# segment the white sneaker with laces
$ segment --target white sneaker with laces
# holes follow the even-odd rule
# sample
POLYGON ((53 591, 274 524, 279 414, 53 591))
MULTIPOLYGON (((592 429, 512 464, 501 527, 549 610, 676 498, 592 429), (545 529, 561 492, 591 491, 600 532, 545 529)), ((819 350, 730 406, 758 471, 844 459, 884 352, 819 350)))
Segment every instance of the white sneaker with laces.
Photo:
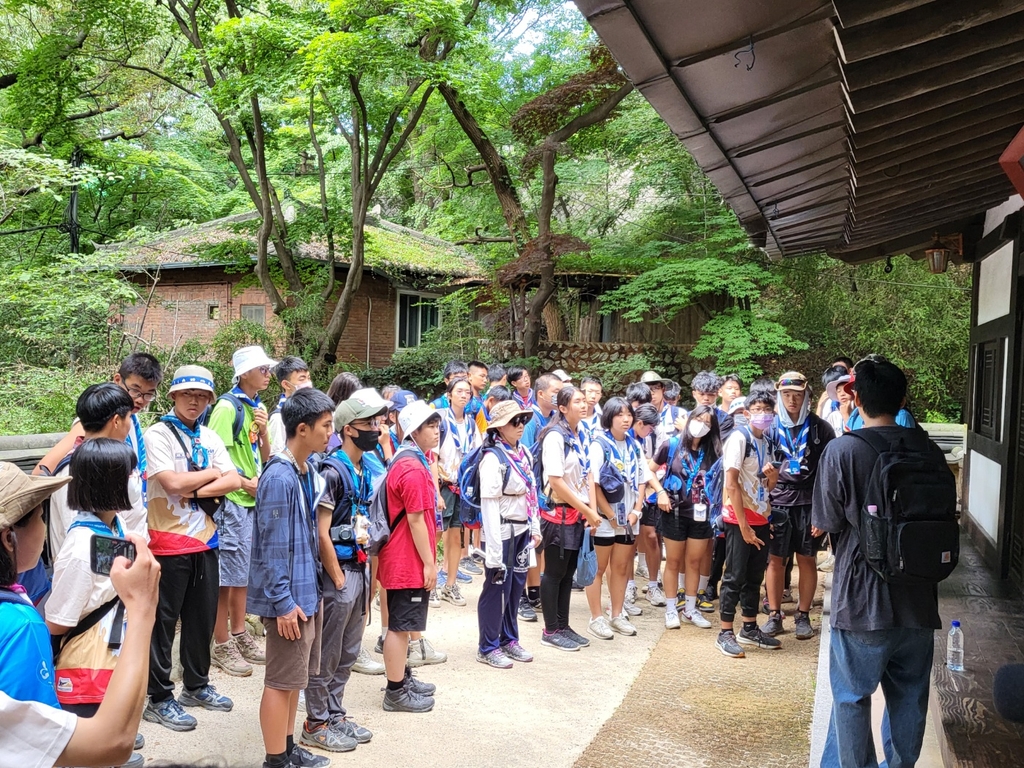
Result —
POLYGON ((699 610, 695 610, 691 612, 682 611, 682 617, 695 626, 704 629, 711 628, 712 624, 704 616, 699 610))
POLYGON ((667 602, 663 591, 658 585, 650 586, 647 596, 647 599, 652 606, 661 607, 665 606, 667 602))
POLYGON ((612 619, 610 623, 610 626, 613 631, 626 636, 633 636, 637 634, 636 628, 628 620, 623 614, 612 619))
POLYGON ((665 625, 666 629, 679 629, 681 625, 679 616, 677 611, 670 611, 665 613, 665 625))
POLYGON ((649 572, 646 564, 638 564, 635 569, 635 574, 636 578, 645 580, 649 579, 649 572))
POLYGON ((611 626, 604 616, 600 616, 591 620, 588 626, 588 632, 596 638, 604 640, 609 640, 613 639, 613 634, 611 626))

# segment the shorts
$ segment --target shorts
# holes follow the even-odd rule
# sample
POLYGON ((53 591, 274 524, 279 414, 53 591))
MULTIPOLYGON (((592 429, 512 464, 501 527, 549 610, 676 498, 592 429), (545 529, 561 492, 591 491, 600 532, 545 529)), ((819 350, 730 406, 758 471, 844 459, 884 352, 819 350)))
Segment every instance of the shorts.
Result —
POLYGON ((448 484, 442 483, 440 490, 440 494, 445 503, 445 507, 442 513, 442 517, 443 523, 442 530, 447 530, 450 528, 462 528, 462 523, 459 508, 461 501, 461 497, 451 491, 448 484))
POLYGON ((249 567, 250 563, 254 508, 242 506, 225 498, 213 517, 218 529, 220 587, 247 587, 249 582, 249 567))
POLYGON ((691 517, 670 512, 662 514, 661 521, 661 533, 665 539, 678 542, 690 539, 697 540, 707 540, 713 537, 713 529, 708 521, 697 522, 691 517))
POLYGON ((769 555, 786 558, 793 554, 809 557, 815 556, 824 546, 824 536, 815 538, 811 534, 811 504, 791 507, 773 507, 771 517, 772 537, 769 543, 769 555))
POLYGON ((636 544, 636 537, 619 534, 620 535, 595 537, 592 540, 595 546, 603 547, 604 546, 611 546, 615 544, 631 546, 636 544))
POLYGON ((642 514, 640 520, 640 525, 645 526, 659 528, 660 523, 663 515, 662 510, 655 504, 650 504, 645 502, 642 507, 642 514))
POLYGON ((296 641, 289 640, 280 635, 277 628, 277 619, 272 617, 260 617, 266 632, 266 661, 264 685, 269 688, 288 691, 305 689, 308 685, 310 674, 317 675, 320 670, 322 623, 322 605, 320 610, 312 617, 299 622, 300 632, 300 639, 296 641))
POLYGON ((565 550, 580 550, 583 540, 584 525, 582 521, 565 525, 541 519, 541 530, 542 540, 540 550, 544 551, 550 546, 557 546, 565 550))
POLYGON ((428 609, 429 591, 422 588, 407 588, 405 589, 387 589, 386 596, 389 615, 388 622, 389 631, 406 632, 421 632, 426 630, 428 609))

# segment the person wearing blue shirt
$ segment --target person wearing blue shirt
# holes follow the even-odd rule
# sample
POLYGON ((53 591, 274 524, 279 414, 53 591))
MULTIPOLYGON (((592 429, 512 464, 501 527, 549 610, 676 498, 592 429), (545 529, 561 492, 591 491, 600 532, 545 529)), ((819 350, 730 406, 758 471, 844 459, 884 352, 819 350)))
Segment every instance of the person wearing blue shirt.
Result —
MULTIPOLYGON (((917 422, 909 411, 905 407, 900 409, 895 418, 896 425, 906 428, 912 429, 917 426, 917 422)), ((863 428, 865 424, 859 408, 854 407, 846 426, 847 431, 852 431, 863 428)))
POLYGON ((555 412, 555 399, 564 385, 562 381, 550 374, 546 374, 539 377, 535 383, 536 396, 537 404, 531 407, 535 417, 526 424, 521 442, 532 453, 537 442, 537 437, 555 412))

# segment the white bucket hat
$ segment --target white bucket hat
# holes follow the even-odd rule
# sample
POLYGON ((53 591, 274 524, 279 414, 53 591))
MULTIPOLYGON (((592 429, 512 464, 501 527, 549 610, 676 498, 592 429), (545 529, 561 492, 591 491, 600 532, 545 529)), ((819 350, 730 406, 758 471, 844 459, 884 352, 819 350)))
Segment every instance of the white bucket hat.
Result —
POLYGON ((414 431, 420 427, 428 420, 434 416, 440 417, 440 413, 431 407, 424 400, 416 400, 404 407, 399 414, 399 425, 405 438, 409 439, 414 431))
POLYGON ((208 369, 197 365, 186 365, 178 368, 174 373, 168 393, 185 390, 200 390, 207 391, 212 395, 216 395, 213 375, 208 369))
POLYGON ((279 362, 270 358, 261 346, 255 345, 241 348, 235 351, 232 357, 234 372, 232 383, 237 384, 241 376, 250 371, 263 366, 273 369, 279 362))

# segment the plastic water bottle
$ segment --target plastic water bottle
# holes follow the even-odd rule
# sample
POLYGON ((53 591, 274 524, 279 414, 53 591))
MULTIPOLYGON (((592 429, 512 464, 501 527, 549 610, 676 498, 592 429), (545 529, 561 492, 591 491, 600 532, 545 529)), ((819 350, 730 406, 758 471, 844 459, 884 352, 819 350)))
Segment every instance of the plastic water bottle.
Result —
POLYGON ((964 637, 958 620, 953 620, 951 624, 951 628, 948 634, 947 643, 947 666, 949 670, 956 672, 964 672, 964 637))

